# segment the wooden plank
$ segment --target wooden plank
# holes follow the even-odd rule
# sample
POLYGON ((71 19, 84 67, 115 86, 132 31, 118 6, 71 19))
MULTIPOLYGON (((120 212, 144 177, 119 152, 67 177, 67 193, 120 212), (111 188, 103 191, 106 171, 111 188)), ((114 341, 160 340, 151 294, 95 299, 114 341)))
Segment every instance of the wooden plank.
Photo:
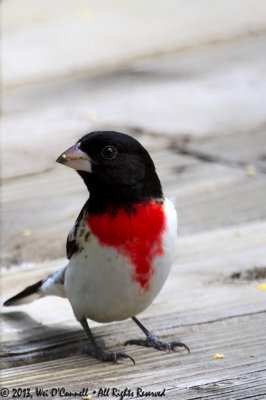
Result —
MULTIPOLYGON (((77 349, 73 334, 71 339, 74 343, 65 344, 61 343, 61 354, 64 358, 47 361, 41 350, 38 354, 38 363, 32 363, 31 359, 24 359, 23 363, 29 361, 29 365, 13 367, 2 371, 2 379, 6 387, 24 386, 35 388, 36 384, 48 389, 53 387, 64 386, 69 390, 81 390, 85 381, 91 391, 97 390, 101 387, 117 387, 121 389, 128 387, 134 390, 138 387, 148 390, 167 390, 167 398, 196 398, 204 394, 204 398, 211 399, 214 394, 221 397, 225 393, 243 393, 257 395, 262 394, 265 383, 265 338, 262 326, 265 321, 265 314, 256 314, 247 316, 224 319, 218 321, 189 325, 179 328, 171 328, 171 334, 158 326, 156 319, 146 320, 162 337, 169 340, 174 339, 177 335, 191 345, 191 356, 181 352, 177 354, 165 354, 147 349, 133 348, 129 349, 130 354, 136 359, 137 363, 136 367, 126 363, 122 365, 105 365, 81 353, 80 344, 84 346, 85 342, 79 340, 78 354, 73 354, 77 349), (224 360, 213 360, 213 355, 217 352, 224 352, 224 360)), ((136 334, 134 330, 126 324, 116 324, 115 328, 107 330, 116 337, 116 344, 110 348, 116 350, 121 348, 123 342, 127 337, 136 334)), ((175 313, 164 319, 168 326, 176 326, 177 318, 175 313)), ((45 355, 54 359, 54 353, 50 348, 45 355)), ((103 328, 96 331, 98 339, 102 337, 103 328)), ((48 335, 46 343, 50 341, 48 335)))
MULTIPOLYGON (((116 387, 122 390, 127 387, 135 391, 139 386, 144 390, 166 390, 166 399, 243 399, 247 398, 264 399, 266 379, 265 342, 265 292, 259 289, 257 280, 236 280, 231 278, 232 273, 251 269, 255 266, 263 270, 266 252, 265 243, 266 224, 262 222, 180 237, 176 263, 164 288, 156 300, 142 315, 142 320, 163 338, 169 341, 178 337, 191 347, 191 356, 180 350, 176 355, 132 346, 128 351, 136 360, 137 366, 126 363, 115 365, 106 365, 85 355, 86 339, 78 324, 74 320, 69 306, 64 299, 47 298, 31 304, 5 310, 3 315, 2 352, 5 367, 2 371, 2 381, 7 388, 22 386, 35 390, 36 384, 49 390, 55 387, 65 387, 69 390, 82 390, 85 381, 90 393, 102 387, 116 387), (224 359, 214 361, 213 356, 216 352, 224 354, 224 359)), ((2 273, 2 281, 6 297, 14 293, 14 286, 18 289, 63 264, 63 259, 33 267, 13 268, 2 273)), ((106 325, 92 324, 97 340, 111 350, 121 350, 126 339, 142 334, 130 320, 106 325)))
POLYGON ((240 134, 247 133, 251 135, 265 125, 265 114, 263 106, 266 102, 264 73, 265 67, 264 51, 266 44, 264 35, 213 47, 206 47, 178 54, 138 62, 123 70, 97 76, 87 76, 83 78, 74 78, 60 82, 18 89, 6 92, 3 101, 3 121, 2 126, 3 134, 2 171, 3 177, 8 178, 50 170, 54 165, 54 161, 62 150, 86 132, 96 129, 117 129, 123 131, 129 128, 152 133, 160 139, 169 137, 173 139, 230 135, 236 132, 240 134), (253 87, 256 82, 261 83, 256 85, 256 92, 253 87), (15 168, 18 162, 21 168, 15 168))
POLYGON ((153 1, 133 1, 113 0, 112 5, 103 0, 94 1, 68 0, 67 4, 62 0, 48 0, 45 4, 40 0, 24 0, 22 7, 19 0, 3 1, 2 8, 3 19, 2 36, 4 84, 9 87, 76 75, 94 71, 104 70, 127 64, 131 60, 140 57, 203 44, 210 42, 222 41, 249 34, 250 30, 255 34, 265 30, 265 3, 258 0, 235 0, 233 8, 230 1, 208 0, 199 0, 192 5, 181 0, 153 1), (229 20, 228 13, 233 17, 229 20))
POLYGON ((178 153, 189 155, 195 159, 240 168, 246 169, 247 175, 252 176, 258 173, 266 173, 266 138, 266 126, 262 125, 250 131, 241 133, 237 132, 223 136, 215 136, 199 140, 195 139, 194 140, 180 141, 179 140, 173 141, 173 147, 175 146, 178 153))

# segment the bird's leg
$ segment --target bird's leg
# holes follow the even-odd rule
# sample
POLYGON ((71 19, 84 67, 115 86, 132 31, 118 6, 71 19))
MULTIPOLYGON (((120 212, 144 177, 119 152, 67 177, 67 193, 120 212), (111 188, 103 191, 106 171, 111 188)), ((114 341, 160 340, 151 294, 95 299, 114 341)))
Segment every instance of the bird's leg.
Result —
POLYGON ((190 354, 190 350, 188 346, 180 341, 165 342, 161 341, 150 331, 135 317, 132 317, 133 320, 140 328, 145 334, 146 335, 146 339, 132 339, 125 342, 125 345, 137 345, 141 346, 152 347, 159 350, 172 351, 179 347, 185 348, 190 354))
POLYGON ((90 329, 87 322, 86 318, 84 318, 79 321, 81 324, 91 343, 91 347, 90 347, 86 349, 86 353, 87 353, 96 358, 102 361, 112 361, 116 363, 119 359, 124 359, 129 358, 135 365, 135 362, 133 358, 127 354, 123 352, 114 353, 110 352, 105 352, 102 348, 97 345, 90 329))

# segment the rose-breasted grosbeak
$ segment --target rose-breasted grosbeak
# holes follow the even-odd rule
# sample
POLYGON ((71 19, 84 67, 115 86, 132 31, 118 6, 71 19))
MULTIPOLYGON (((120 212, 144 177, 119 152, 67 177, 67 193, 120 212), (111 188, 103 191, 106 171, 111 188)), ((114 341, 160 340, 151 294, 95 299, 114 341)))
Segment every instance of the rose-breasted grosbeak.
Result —
POLYGON ((24 290, 4 303, 6 306, 25 303, 46 295, 56 295, 69 298, 75 316, 84 329, 90 341, 89 354, 103 361, 115 361, 120 358, 132 358, 125 353, 108 353, 97 345, 87 322, 87 318, 100 322, 106 322, 123 320, 131 317, 147 336, 142 340, 133 339, 124 343, 152 347, 162 350, 173 350, 177 347, 184 347, 189 351, 188 347, 180 341, 167 343, 159 340, 134 316, 147 308, 159 292, 168 276, 174 255, 177 237, 177 214, 171 202, 163 196, 161 185, 150 155, 138 141, 128 135, 111 131, 90 133, 84 136, 73 146, 58 157, 58 162, 76 170, 82 178, 90 193, 90 197, 85 204, 67 238, 66 248, 69 261, 67 265, 51 275, 24 290))

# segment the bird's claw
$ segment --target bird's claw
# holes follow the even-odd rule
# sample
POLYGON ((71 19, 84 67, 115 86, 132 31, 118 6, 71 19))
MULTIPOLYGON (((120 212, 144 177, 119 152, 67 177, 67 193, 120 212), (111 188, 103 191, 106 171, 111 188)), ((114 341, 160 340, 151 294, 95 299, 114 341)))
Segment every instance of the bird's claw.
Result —
POLYGON ((181 347, 185 348, 188 352, 189 354, 190 352, 190 348, 184 343, 180 341, 175 341, 168 343, 168 344, 170 348, 169 352, 170 350, 175 351, 175 348, 180 347, 181 347))
POLYGON ((135 360, 129 355, 123 352, 117 352, 119 353, 111 352, 106 352, 102 349, 99 347, 92 347, 86 349, 86 353, 102 361, 110 361, 116 363, 117 363, 119 359, 130 359, 133 363, 135 366, 135 360))
POLYGON ((190 354, 190 350, 189 347, 185 344, 179 341, 167 342, 160 341, 156 336, 152 335, 150 336, 149 336, 145 339, 132 339, 125 342, 124 345, 135 345, 148 347, 152 347, 156 349, 170 352, 175 350, 177 347, 181 347, 185 348, 190 354))
POLYGON ((110 353, 114 355, 114 362, 117 363, 117 361, 119 358, 130 359, 133 363, 135 366, 135 362, 134 358, 127 354, 123 352, 119 352, 121 353, 110 353))

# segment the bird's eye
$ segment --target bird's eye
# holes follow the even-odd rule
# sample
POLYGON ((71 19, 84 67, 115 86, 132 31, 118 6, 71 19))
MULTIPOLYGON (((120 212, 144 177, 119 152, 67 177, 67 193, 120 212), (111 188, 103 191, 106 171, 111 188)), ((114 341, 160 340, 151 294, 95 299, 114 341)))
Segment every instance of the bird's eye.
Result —
POLYGON ((117 154, 117 150, 112 146, 106 146, 106 148, 105 146, 101 152, 102 157, 107 160, 114 160, 116 158, 117 154))

